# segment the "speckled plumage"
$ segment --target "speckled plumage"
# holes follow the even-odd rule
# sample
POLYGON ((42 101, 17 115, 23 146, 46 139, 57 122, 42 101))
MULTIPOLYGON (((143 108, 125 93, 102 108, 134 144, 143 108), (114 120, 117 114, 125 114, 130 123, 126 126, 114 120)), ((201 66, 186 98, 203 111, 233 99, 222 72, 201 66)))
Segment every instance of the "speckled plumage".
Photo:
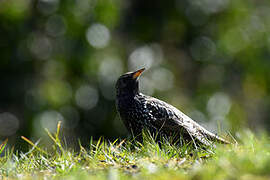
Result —
POLYGON ((206 145, 210 145, 211 141, 215 141, 223 143, 229 143, 223 139, 208 131, 190 118, 179 110, 173 106, 167 103, 160 100, 143 94, 139 92, 138 83, 138 78, 144 69, 141 70, 124 74, 118 80, 116 84, 116 89, 117 93, 116 102, 117 109, 120 115, 120 116, 128 130, 135 136, 139 136, 144 128, 148 129, 152 134, 157 132, 162 135, 170 136, 172 134, 179 134, 187 140, 195 140, 200 142, 206 145))

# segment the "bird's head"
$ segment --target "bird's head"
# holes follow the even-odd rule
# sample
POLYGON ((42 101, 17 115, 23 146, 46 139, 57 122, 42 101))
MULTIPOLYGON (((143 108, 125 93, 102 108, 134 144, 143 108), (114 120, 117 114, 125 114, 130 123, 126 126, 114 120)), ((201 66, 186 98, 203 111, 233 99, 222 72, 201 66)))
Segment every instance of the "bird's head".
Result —
POLYGON ((145 67, 134 72, 129 72, 124 74, 119 77, 116 83, 116 90, 117 96, 128 95, 136 95, 138 93, 139 89, 138 80, 140 76, 145 69, 145 67))

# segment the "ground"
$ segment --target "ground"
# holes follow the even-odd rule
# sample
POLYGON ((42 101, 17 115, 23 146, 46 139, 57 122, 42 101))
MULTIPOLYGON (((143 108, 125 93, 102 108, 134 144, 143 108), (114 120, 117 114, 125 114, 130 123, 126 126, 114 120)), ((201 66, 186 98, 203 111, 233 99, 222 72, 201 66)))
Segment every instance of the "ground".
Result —
POLYGON ((207 180, 212 179, 241 179, 245 180, 262 179, 270 179, 270 141, 267 135, 255 135, 249 131, 244 131, 239 135, 238 139, 242 139, 237 144, 206 147, 199 146, 195 147, 191 144, 173 145, 166 140, 159 144, 155 143, 154 139, 146 133, 143 144, 130 139, 118 140, 110 142, 101 138, 97 142, 91 141, 88 147, 81 147, 78 152, 64 147, 59 135, 60 125, 58 131, 54 134, 47 132, 53 143, 52 147, 48 148, 43 147, 36 142, 35 143, 25 137, 22 137, 30 147, 28 152, 24 153, 19 151, 15 152, 12 148, 7 148, 4 141, 0 147, 0 151, 3 155, 0 159, 0 174, 4 180, 5 178, 18 179, 108 179, 112 180, 123 179, 203 179, 207 180))

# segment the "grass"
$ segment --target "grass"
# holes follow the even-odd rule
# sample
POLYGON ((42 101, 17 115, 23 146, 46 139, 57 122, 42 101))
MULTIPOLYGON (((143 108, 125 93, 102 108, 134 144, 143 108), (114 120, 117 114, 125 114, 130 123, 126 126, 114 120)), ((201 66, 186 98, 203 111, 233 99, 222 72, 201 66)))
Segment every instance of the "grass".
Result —
POLYGON ((22 137, 30 146, 29 151, 25 153, 5 148, 7 141, 4 141, 0 146, 0 151, 3 155, 0 159, 0 174, 3 179, 7 178, 16 179, 81 179, 109 179, 113 180, 120 179, 215 179, 241 179, 245 180, 254 179, 270 179, 270 140, 265 134, 257 137, 249 131, 244 132, 241 137, 242 141, 237 145, 219 145, 216 147, 207 147, 198 146, 196 149, 192 144, 172 145, 166 140, 159 144, 155 143, 153 138, 149 134, 145 133, 144 140, 142 144, 133 140, 116 140, 112 143, 101 138, 97 142, 90 141, 89 147, 80 147, 79 153, 63 146, 60 137, 60 125, 59 123, 56 134, 53 134, 46 130, 54 145, 49 148, 41 147, 38 142, 33 142, 26 137, 22 137))

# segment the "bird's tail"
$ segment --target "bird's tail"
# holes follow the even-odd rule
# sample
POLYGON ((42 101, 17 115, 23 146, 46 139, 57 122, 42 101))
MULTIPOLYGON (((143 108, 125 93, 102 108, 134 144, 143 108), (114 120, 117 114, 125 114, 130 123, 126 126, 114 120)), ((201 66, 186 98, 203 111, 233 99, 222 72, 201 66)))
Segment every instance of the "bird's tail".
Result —
POLYGON ((227 140, 224 139, 220 137, 219 136, 212 133, 211 134, 207 134, 207 139, 212 140, 210 141, 215 142, 223 144, 233 144, 227 140))

